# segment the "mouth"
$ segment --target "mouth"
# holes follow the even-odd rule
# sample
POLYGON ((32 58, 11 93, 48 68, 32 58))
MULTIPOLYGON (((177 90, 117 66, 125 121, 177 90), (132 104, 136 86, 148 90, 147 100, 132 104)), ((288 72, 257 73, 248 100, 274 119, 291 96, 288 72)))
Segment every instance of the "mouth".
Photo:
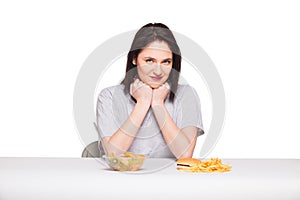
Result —
POLYGON ((163 77, 150 76, 153 81, 157 82, 161 80, 162 78, 163 77))

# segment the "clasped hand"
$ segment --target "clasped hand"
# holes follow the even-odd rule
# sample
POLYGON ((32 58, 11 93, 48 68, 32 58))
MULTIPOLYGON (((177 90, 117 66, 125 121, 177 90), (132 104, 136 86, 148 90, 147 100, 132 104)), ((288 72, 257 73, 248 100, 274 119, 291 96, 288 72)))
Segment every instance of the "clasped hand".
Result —
POLYGON ((153 89, 148 85, 138 79, 136 79, 130 86, 130 94, 135 98, 137 102, 151 106, 158 105, 162 105, 167 96, 169 92, 170 88, 169 84, 167 82, 163 84, 159 87, 155 89, 153 89))

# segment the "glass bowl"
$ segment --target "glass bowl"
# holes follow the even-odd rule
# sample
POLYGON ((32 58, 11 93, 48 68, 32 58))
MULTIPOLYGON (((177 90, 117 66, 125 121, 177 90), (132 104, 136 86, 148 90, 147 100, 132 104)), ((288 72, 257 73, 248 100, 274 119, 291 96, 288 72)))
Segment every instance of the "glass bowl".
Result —
POLYGON ((129 152, 124 153, 126 154, 118 155, 113 154, 115 153, 111 153, 108 155, 104 155, 103 157, 106 163, 113 169, 119 171, 135 171, 139 170, 142 166, 145 160, 145 155, 141 154, 136 154, 129 152))

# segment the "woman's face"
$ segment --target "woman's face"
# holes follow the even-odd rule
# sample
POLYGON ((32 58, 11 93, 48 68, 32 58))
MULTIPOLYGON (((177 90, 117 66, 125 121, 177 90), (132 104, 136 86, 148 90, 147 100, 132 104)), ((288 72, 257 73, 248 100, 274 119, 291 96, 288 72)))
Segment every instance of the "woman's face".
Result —
POLYGON ((137 70, 139 78, 141 81, 147 84, 152 88, 157 88, 166 82, 168 78, 171 71, 173 62, 172 53, 166 42, 160 41, 154 41, 145 47, 138 55, 137 59, 133 60, 133 64, 137 65, 137 70))

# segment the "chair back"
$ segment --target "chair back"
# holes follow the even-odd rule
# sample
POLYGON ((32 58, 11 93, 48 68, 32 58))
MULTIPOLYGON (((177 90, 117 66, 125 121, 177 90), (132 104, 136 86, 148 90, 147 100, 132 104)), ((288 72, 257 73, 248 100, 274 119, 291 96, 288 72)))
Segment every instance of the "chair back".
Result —
POLYGON ((95 141, 91 143, 85 147, 82 153, 82 157, 101 157, 105 154, 104 151, 102 144, 97 141, 95 141))

